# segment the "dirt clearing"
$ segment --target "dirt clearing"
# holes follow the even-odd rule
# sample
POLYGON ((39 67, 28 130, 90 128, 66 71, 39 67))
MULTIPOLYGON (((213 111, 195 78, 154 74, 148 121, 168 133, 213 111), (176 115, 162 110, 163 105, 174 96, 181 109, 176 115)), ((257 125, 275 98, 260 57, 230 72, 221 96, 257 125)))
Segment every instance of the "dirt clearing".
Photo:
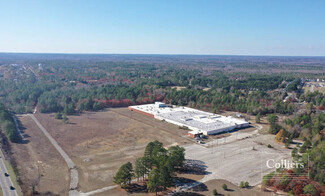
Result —
POLYGON ((131 112, 126 108, 119 108, 115 109, 109 109, 99 112, 87 112, 80 115, 68 116, 69 120, 68 124, 54 118, 55 114, 34 114, 40 122, 57 141, 62 148, 66 151, 76 164, 79 172, 79 187, 82 192, 86 192, 112 185, 113 185, 113 176, 121 165, 129 161, 134 162, 135 159, 143 155, 144 149, 148 142, 155 140, 163 142, 165 146, 176 144, 182 145, 192 142, 186 138, 187 131, 181 129, 177 126, 151 118, 135 112, 131 112))
POLYGON ((178 194, 181 195, 189 195, 190 193, 195 194, 202 195, 206 195, 208 196, 213 195, 213 190, 216 189, 218 193, 218 194, 234 196, 269 196, 273 195, 273 193, 265 192, 261 191, 260 188, 256 187, 245 188, 241 188, 225 180, 219 179, 215 179, 204 183, 185 192, 186 193, 178 194), (227 185, 228 190, 224 190, 222 187, 223 183, 227 185))

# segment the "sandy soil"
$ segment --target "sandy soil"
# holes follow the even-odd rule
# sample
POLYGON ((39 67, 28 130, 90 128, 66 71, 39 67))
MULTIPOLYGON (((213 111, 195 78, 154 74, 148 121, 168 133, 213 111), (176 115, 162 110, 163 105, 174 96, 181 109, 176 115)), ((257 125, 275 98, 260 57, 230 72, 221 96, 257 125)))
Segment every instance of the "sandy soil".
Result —
POLYGON ((48 191, 55 194, 64 195, 68 195, 69 181, 69 172, 67 166, 59 154, 44 135, 34 122, 29 116, 20 116, 19 119, 23 126, 22 130, 27 137, 23 143, 19 144, 12 144, 13 155, 17 162, 18 168, 20 174, 20 178, 23 183, 21 187, 22 187, 25 195, 27 191, 30 191, 33 184, 36 184, 36 190, 43 193, 48 191))
POLYGON ((225 180, 219 179, 214 179, 216 180, 211 180, 205 183, 193 188, 185 193, 179 195, 187 195, 191 193, 195 193, 195 194, 211 196, 213 192, 213 188, 217 190, 218 194, 222 195, 239 196, 270 196, 273 194, 272 193, 261 191, 261 189, 257 187, 243 188, 241 188, 225 180), (223 190, 222 185, 226 184, 228 188, 228 190, 223 190))
POLYGON ((126 108, 119 108, 117 109, 110 109, 100 112, 88 112, 80 115, 68 116, 70 123, 66 124, 61 121, 54 118, 54 114, 36 114, 36 116, 41 123, 57 141, 62 148, 66 151, 76 164, 79 172, 79 186, 81 191, 86 192, 112 185, 113 185, 112 179, 118 168, 123 164, 129 161, 133 162, 139 157, 143 155, 144 149, 148 142, 155 140, 163 142, 165 146, 176 144, 182 145, 193 142, 186 137, 187 131, 181 129, 177 126, 151 118, 135 112, 131 112, 126 108))
MULTIPOLYGON (((177 195, 187 196, 188 195, 197 195, 195 196, 204 195, 209 196, 213 195, 213 189, 216 189, 219 195, 241 196, 272 196, 273 194, 274 193, 262 191, 259 187, 257 187, 241 188, 225 180, 221 179, 214 179, 200 185, 196 187, 194 187, 187 191, 178 193, 177 195), (223 184, 227 184, 228 190, 223 190, 222 186, 223 184)), ((123 189, 119 187, 108 191, 106 191, 96 195, 97 196, 104 196, 108 195, 113 196, 123 196, 130 195, 130 193, 128 193, 123 189)), ((155 195, 154 193, 132 193, 132 195, 138 196, 142 196, 155 195)), ((168 193, 168 191, 164 192, 158 192, 158 195, 164 195, 168 193)))

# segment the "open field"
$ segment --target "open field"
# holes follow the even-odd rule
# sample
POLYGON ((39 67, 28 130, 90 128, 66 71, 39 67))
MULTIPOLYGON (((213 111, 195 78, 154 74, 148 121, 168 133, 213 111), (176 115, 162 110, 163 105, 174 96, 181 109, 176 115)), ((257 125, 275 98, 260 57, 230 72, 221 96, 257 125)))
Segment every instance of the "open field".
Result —
MULTIPOLYGON (((19 116, 19 120, 23 126, 22 130, 25 136, 25 141, 19 144, 12 143, 12 149, 13 155, 17 163, 21 181, 22 181, 22 189, 25 191, 30 191, 33 185, 36 185, 36 190, 43 193, 46 192, 51 192, 55 194, 63 195, 67 195, 68 192, 69 182, 68 168, 63 160, 59 154, 39 129, 32 119, 28 116, 19 116)), ((23 194, 26 195, 26 192, 23 194)))
MULTIPOLYGON (((62 148, 66 151, 76 164, 79 172, 79 190, 83 192, 87 192, 113 185, 113 176, 122 163, 129 161, 134 162, 136 158, 142 156, 147 143, 154 140, 159 140, 166 146, 178 144, 184 146, 186 150, 186 158, 190 160, 201 162, 201 165, 206 168, 206 175, 201 175, 179 174, 178 177, 188 179, 193 182, 199 181, 207 184, 199 186, 207 186, 216 179, 224 179, 236 185, 241 181, 248 181, 252 186, 261 183, 262 172, 265 174, 272 170, 263 168, 262 169, 260 159, 265 155, 278 159, 290 156, 290 151, 274 141, 274 135, 258 135, 255 127, 248 128, 232 133, 227 133, 231 135, 227 140, 227 143, 217 145, 213 142, 211 147, 210 142, 205 145, 200 145, 193 143, 195 141, 186 136, 187 130, 180 129, 179 127, 138 113, 129 111, 127 108, 106 109, 100 112, 87 112, 80 115, 70 115, 68 124, 54 118, 55 114, 44 114, 36 113, 35 115, 40 122, 56 140, 62 148), (254 136, 252 138, 240 139, 246 135, 254 136), (275 148, 267 148, 267 144, 271 144, 275 148)), ((20 120, 26 129, 22 131, 31 137, 26 138, 31 141, 19 145, 32 145, 32 141, 35 137, 35 130, 39 133, 38 137, 43 137, 40 141, 44 142, 44 137, 40 132, 29 116, 21 116, 20 120), (28 130, 34 130, 31 134, 28 130)), ((98 194, 122 195, 127 193, 119 188, 114 188, 98 194)), ((62 170, 66 176, 65 189, 68 189, 69 180, 67 167, 61 158, 57 158, 63 163, 58 164, 67 170, 62 170)), ((208 195, 213 190, 209 188, 202 191, 198 189, 198 194, 208 195)), ((31 153, 32 149, 27 148, 24 153, 31 153)), ((32 164, 27 159, 25 164, 32 164)), ((141 195, 146 194, 142 192, 135 195, 141 195)), ((190 183, 185 185, 183 187, 190 186, 190 183)), ((46 189, 46 185, 41 187, 46 189)), ((255 193, 251 195, 260 195, 255 193)), ((57 152, 55 156, 59 156, 57 152)), ((182 183, 178 185, 182 187, 182 183)))
POLYGON ((42 114, 36 113, 35 115, 41 123, 57 141, 62 148, 67 152, 76 164, 79 172, 79 187, 82 192, 86 192, 113 185, 112 178, 120 165, 129 161, 134 162, 136 158, 142 156, 144 149, 148 142, 155 140, 163 142, 165 146, 176 144, 181 145, 191 143, 185 136, 187 131, 181 129, 177 126, 151 118, 135 112, 131 112, 126 108, 119 108, 115 109, 108 109, 101 112, 89 112, 79 115, 69 116, 69 124, 66 124, 61 121, 54 118, 54 114, 42 114))

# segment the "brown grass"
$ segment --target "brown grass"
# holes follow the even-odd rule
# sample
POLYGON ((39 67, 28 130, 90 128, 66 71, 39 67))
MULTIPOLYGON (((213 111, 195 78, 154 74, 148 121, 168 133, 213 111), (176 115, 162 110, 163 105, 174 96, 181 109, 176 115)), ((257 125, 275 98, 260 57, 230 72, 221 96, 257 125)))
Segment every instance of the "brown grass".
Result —
POLYGON ((180 90, 185 89, 187 88, 184 86, 174 86, 170 88, 175 89, 178 91, 182 91, 180 90))
POLYGON ((187 134, 186 130, 179 129, 177 126, 148 117, 135 112, 131 112, 126 108, 119 108, 117 109, 110 109, 100 112, 87 112, 81 115, 69 116, 70 124, 65 124, 60 120, 55 119, 53 114, 35 114, 42 124, 57 141, 62 148, 68 153, 76 164, 78 169, 80 178, 79 185, 81 191, 86 192, 107 186, 113 185, 112 179, 117 170, 120 166, 128 161, 135 162, 136 158, 142 156, 147 143, 154 140, 162 141, 166 147, 173 144, 183 144, 192 142, 183 136, 187 134))

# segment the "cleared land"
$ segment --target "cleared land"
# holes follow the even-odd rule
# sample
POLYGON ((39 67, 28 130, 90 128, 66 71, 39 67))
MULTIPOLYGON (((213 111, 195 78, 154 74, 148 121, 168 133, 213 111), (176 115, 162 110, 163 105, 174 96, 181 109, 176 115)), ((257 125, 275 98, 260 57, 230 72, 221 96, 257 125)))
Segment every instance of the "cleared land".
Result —
POLYGON ((47 192, 51 192, 55 194, 63 195, 67 195, 69 187, 69 172, 67 166, 59 154, 54 147, 50 144, 48 140, 34 122, 29 116, 19 116, 19 120, 23 126, 22 130, 25 136, 25 142, 18 144, 12 143, 12 149, 13 155, 17 163, 23 190, 25 191, 24 196, 27 190, 31 190, 33 185, 36 185, 36 190, 43 193, 47 192))
POLYGON ((182 91, 180 90, 185 89, 187 88, 184 86, 174 86, 170 88, 175 89, 178 91, 182 91))
POLYGON ((263 192, 257 187, 252 187, 247 189, 245 188, 240 188, 237 186, 225 180, 219 179, 214 179, 216 180, 211 180, 204 183, 187 191, 184 193, 178 195, 188 195, 193 194, 202 195, 206 195, 208 196, 213 195, 213 190, 216 189, 218 193, 223 195, 238 196, 270 196, 275 194, 268 192, 263 192), (222 185, 226 184, 228 188, 228 190, 223 190, 222 185))
MULTIPOLYGON (((186 191, 209 196, 214 188, 221 191, 221 179, 227 180, 228 184, 234 191, 228 193, 231 195, 266 195, 256 188, 245 190, 236 187, 240 181, 247 181, 252 185, 260 184, 262 175, 271 171, 270 169, 261 168, 261 158, 266 155, 277 160, 284 157, 290 156, 290 150, 285 149, 282 145, 275 142, 273 135, 256 135, 256 128, 251 128, 232 133, 225 144, 212 142, 203 145, 193 144, 194 141, 186 136, 187 130, 180 129, 179 127, 135 112, 131 112, 126 108, 116 108, 114 109, 109 109, 99 112, 87 112, 80 115, 69 116, 69 123, 65 124, 62 120, 58 120, 54 118, 55 114, 44 114, 36 113, 35 115, 40 122, 56 140, 62 148, 66 151, 76 164, 79 172, 79 190, 83 192, 87 192, 113 185, 113 176, 122 163, 129 161, 134 162, 136 158, 142 156, 147 143, 154 140, 159 140, 166 146, 178 144, 183 145, 186 149, 186 158, 195 162, 197 161, 206 171, 205 175, 178 174, 178 178, 188 179, 187 183, 182 183, 178 184, 178 188, 185 189, 193 183, 202 182, 198 187, 190 189, 186 191), (241 139, 246 135, 252 136, 250 138, 241 139), (273 148, 267 148, 268 143, 275 147, 273 148)), ((128 193, 118 187, 107 191, 102 192, 95 195, 123 195, 128 193)), ((44 138, 40 131, 32 121, 30 117, 20 117, 23 124, 26 127, 34 127, 38 132, 44 138)), ((65 174, 67 178, 65 186, 67 191, 69 183, 69 171, 65 170, 65 174)), ((68 168, 60 157, 61 166, 68 168)), ((140 192, 135 195, 144 195, 144 192, 140 192)), ((26 128, 23 132, 28 132, 26 128)), ((48 146, 52 147, 48 142, 48 146)))
MULTIPOLYGON (((274 195, 274 193, 268 192, 263 192, 259 187, 239 188, 238 186, 231 183, 225 180, 221 179, 214 179, 201 184, 197 186, 192 188, 187 191, 176 194, 177 195, 185 196, 190 195, 194 195, 198 196, 203 195, 209 196, 213 195, 213 189, 216 189, 218 193, 222 195, 239 196, 270 196, 274 195), (223 190, 222 185, 225 184, 229 187, 227 191, 223 190)), ((129 195, 125 190, 120 188, 121 187, 117 187, 108 191, 106 191, 96 195, 97 196, 104 196, 108 195, 113 196, 124 196, 129 195)), ((155 195, 154 193, 132 193, 132 195, 138 196, 155 195)), ((160 193, 157 195, 165 195, 161 193, 160 193)))
POLYGON ((56 140, 62 148, 66 151, 76 164, 79 171, 79 187, 82 192, 86 192, 113 185, 112 178, 120 165, 129 161, 134 162, 135 159, 143 155, 144 149, 148 142, 155 140, 163 142, 165 146, 176 144, 183 145, 192 142, 185 137, 187 131, 181 129, 177 126, 151 118, 135 112, 131 112, 126 108, 116 108, 94 113, 88 112, 81 115, 69 116, 69 123, 67 124, 54 118, 54 114, 42 114, 36 113, 35 115, 40 122, 56 140))
POLYGON ((322 93, 325 93, 325 83, 323 82, 307 82, 304 86, 303 88, 306 93, 309 92, 313 92, 318 91, 322 93))

